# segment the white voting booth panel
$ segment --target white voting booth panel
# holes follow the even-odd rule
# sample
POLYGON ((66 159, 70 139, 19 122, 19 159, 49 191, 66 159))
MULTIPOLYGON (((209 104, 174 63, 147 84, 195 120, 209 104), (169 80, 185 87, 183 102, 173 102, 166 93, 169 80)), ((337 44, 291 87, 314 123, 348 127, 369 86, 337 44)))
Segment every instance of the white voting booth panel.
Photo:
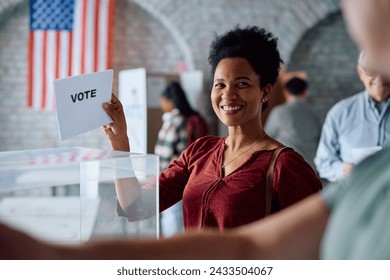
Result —
POLYGON ((89 240, 103 238, 157 238, 159 226, 157 217, 158 207, 158 157, 154 155, 143 155, 84 148, 56 148, 52 149, 0 152, 0 221, 49 242, 65 244, 78 244, 89 240), (125 191, 134 202, 132 206, 129 220, 122 212, 128 213, 117 208, 118 194, 116 187, 132 191, 125 191))
POLYGON ((126 70, 119 72, 119 99, 121 100, 126 118, 127 126, 127 134, 130 140, 132 151, 138 153, 147 153, 147 106, 146 83, 146 71, 143 67, 137 69, 126 70))
POLYGON ((177 75, 152 74, 147 72, 145 68, 137 68, 133 69, 123 70, 119 72, 119 91, 118 95, 123 105, 128 129, 127 133, 131 144, 132 152, 141 153, 153 153, 155 144, 157 139, 158 132, 162 125, 162 113, 160 107, 160 96, 167 86, 173 81, 179 81, 185 92, 188 100, 193 108, 199 111, 205 116, 205 107, 203 103, 203 72, 198 70, 184 72, 177 75))
POLYGON ((204 81, 203 72, 200 70, 195 70, 191 71, 188 71, 180 73, 180 83, 182 87, 186 94, 188 100, 192 108, 196 110, 204 116, 208 115, 207 107, 204 101, 204 81))

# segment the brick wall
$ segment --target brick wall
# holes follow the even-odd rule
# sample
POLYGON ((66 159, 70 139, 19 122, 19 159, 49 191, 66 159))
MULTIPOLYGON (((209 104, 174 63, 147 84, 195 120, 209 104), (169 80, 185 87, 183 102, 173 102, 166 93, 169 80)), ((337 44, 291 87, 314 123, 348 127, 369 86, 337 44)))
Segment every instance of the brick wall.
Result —
MULTIPOLYGON (((176 65, 181 59, 185 60, 189 69, 199 69, 204 71, 207 78, 209 73, 207 57, 210 42, 215 34, 224 32, 239 23, 241 26, 258 25, 267 28, 280 38, 280 48, 285 61, 289 62, 292 53, 304 34, 319 22, 339 9, 339 0, 213 0, 189 0, 185 1, 175 0, 117 0, 115 30, 114 67, 116 74, 122 69, 144 67, 150 72, 174 74, 176 65)), ((26 46, 28 30, 28 0, 1 0, 0 5, 0 125, 2 129, 0 136, 0 151, 68 146, 83 146, 107 149, 109 146, 100 129, 98 129, 59 144, 55 113, 34 112, 26 109, 26 46)), ((215 128, 216 121, 211 114, 207 114, 209 123, 215 128)), ((199 110, 205 113, 211 112, 211 106, 199 110)), ((209 93, 205 92, 205 100, 209 101, 209 93)), ((115 76, 114 91, 117 87, 117 76, 115 76)), ((337 70, 328 67, 329 73, 337 70)), ((325 96, 318 93, 318 97, 325 98, 325 96)))
POLYGON ((309 101, 316 109, 316 110, 323 121, 331 106, 341 99, 361 91, 364 87, 357 74, 356 67, 359 52, 347 33, 341 13, 338 12, 331 15, 307 32, 298 44, 292 53, 291 59, 288 65, 288 70, 303 70, 307 72, 308 76, 309 89, 310 97, 309 101))

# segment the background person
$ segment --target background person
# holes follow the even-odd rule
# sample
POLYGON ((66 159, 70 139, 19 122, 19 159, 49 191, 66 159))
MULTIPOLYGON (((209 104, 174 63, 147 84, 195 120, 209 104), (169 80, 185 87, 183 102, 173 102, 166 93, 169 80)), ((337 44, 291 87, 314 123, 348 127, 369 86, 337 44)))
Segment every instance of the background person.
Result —
POLYGON ((314 159, 318 144, 321 129, 321 125, 316 114, 309 104, 306 101, 308 96, 307 81, 297 77, 293 77, 285 84, 286 94, 286 103, 279 105, 272 109, 265 125, 265 130, 269 135, 285 145, 291 147, 303 156, 306 161, 315 169, 314 159))
POLYGON ((340 101, 334 105, 328 113, 324 122, 316 156, 315 163, 320 176, 332 182, 340 179, 350 174, 351 170, 362 153, 380 149, 385 143, 390 141, 390 75, 384 75, 379 72, 376 72, 366 66, 364 53, 361 53, 357 67, 358 74, 365 87, 365 90, 355 95, 340 101))

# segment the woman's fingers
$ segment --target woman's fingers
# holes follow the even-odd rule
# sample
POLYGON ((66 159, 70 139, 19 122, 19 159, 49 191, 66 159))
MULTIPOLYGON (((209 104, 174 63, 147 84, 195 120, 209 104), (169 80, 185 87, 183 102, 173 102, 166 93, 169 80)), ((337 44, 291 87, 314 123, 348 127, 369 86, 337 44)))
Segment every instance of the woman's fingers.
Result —
POLYGON ((101 127, 106 136, 110 139, 114 136, 114 134, 111 128, 111 125, 106 125, 101 127))
POLYGON ((120 119, 124 117, 123 108, 121 103, 114 94, 112 94, 110 102, 107 102, 103 103, 103 108, 112 119, 114 123, 122 120, 120 119))
POLYGON ((112 93, 111 98, 111 103, 115 104, 113 103, 119 103, 120 105, 120 102, 118 98, 117 98, 115 94, 112 93))
POLYGON ((112 123, 105 125, 101 127, 103 131, 111 143, 113 150, 129 151, 130 147, 127 135, 127 126, 123 109, 122 105, 118 98, 113 94, 112 94, 110 102, 103 103, 102 106, 105 111, 112 119, 112 123))
POLYGON ((112 104, 106 102, 104 103, 103 104, 103 108, 107 114, 111 117, 113 121, 116 121, 117 120, 119 115, 118 116, 118 112, 115 110, 115 106, 112 104))

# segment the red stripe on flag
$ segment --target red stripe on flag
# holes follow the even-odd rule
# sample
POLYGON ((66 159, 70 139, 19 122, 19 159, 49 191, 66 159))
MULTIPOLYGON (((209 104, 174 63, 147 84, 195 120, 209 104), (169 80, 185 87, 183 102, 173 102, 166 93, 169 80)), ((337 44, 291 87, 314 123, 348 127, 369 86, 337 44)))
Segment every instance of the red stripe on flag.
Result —
POLYGON ((60 57, 61 49, 60 45, 61 43, 60 34, 57 30, 57 32, 55 32, 56 46, 55 63, 55 79, 58 79, 60 75, 59 73, 60 69, 60 57))
POLYGON ((101 6, 100 0, 96 0, 95 6, 94 19, 95 19, 94 26, 94 68, 93 66, 94 72, 97 72, 98 71, 99 59, 99 55, 98 57, 99 51, 99 34, 100 36, 99 28, 100 24, 99 23, 100 15, 99 17, 100 11, 100 4, 101 6))
POLYGON ((71 30, 69 33, 69 45, 68 52, 69 50, 68 65, 68 76, 71 76, 72 74, 72 65, 73 49, 73 33, 71 30))
POLYGON ((47 31, 44 31, 43 34, 43 50, 42 57, 43 61, 42 68, 42 91, 41 108, 44 110, 46 106, 47 85, 46 81, 47 79, 47 46, 48 42, 47 38, 48 36, 47 31))
POLYGON ((113 68, 112 67, 112 63, 113 49, 113 38, 114 34, 113 30, 114 26, 115 3, 115 0, 109 0, 109 5, 107 25, 107 30, 108 34, 107 39, 107 69, 113 68))
POLYGON ((33 107, 33 73, 34 57, 33 52, 34 54, 34 31, 30 31, 29 42, 29 47, 28 56, 29 60, 28 69, 28 93, 27 104, 29 108, 33 107))
POLYGON ((86 43, 87 35, 86 37, 87 31, 87 4, 86 0, 84 0, 82 3, 82 7, 81 9, 82 13, 81 32, 81 74, 83 74, 85 73, 85 69, 86 49, 86 43))

